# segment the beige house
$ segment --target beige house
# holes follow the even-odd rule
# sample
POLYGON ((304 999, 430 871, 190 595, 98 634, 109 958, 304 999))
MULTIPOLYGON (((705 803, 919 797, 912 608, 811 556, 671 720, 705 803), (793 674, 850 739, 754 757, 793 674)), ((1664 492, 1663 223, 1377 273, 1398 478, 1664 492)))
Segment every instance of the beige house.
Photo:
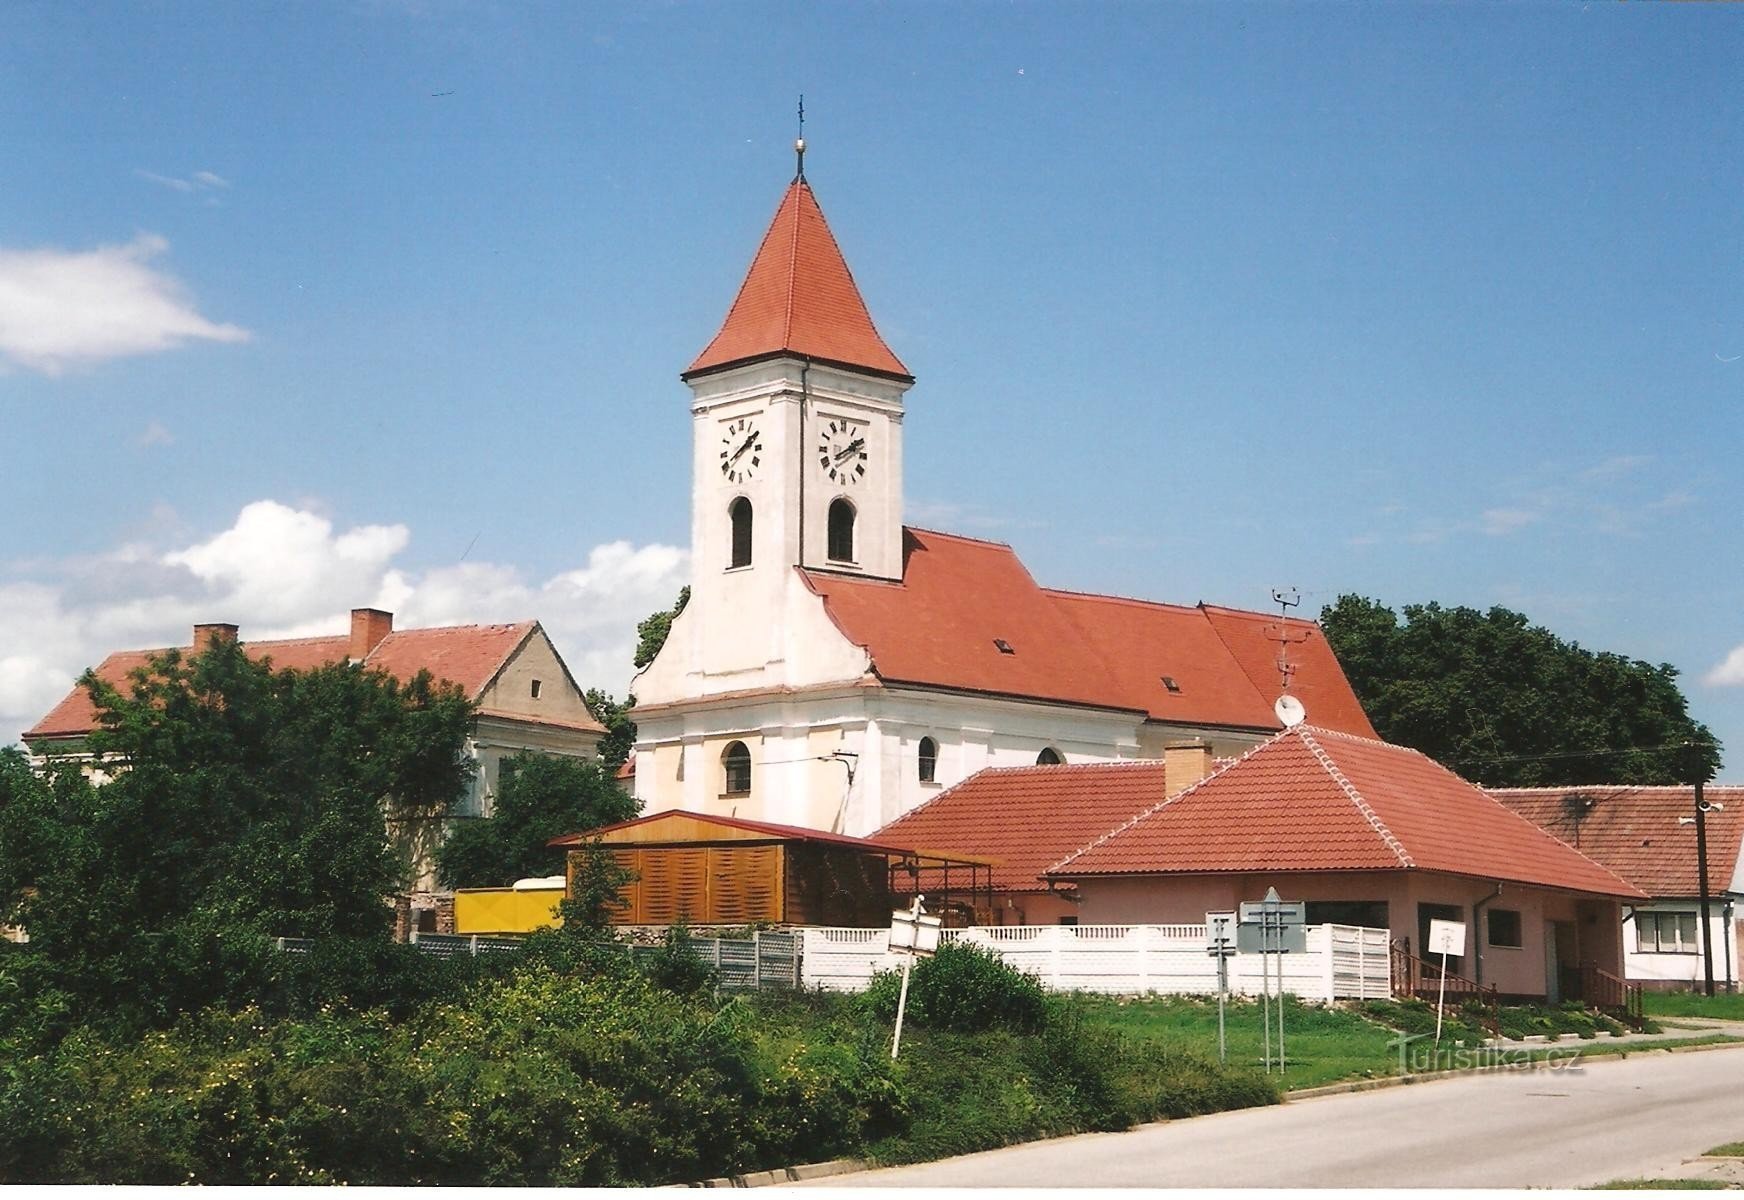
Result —
MULTIPOLYGON (((395 831, 414 867, 413 908, 432 909, 436 888, 430 856, 453 821, 490 815, 503 761, 523 751, 595 759, 604 729, 587 711, 582 692, 539 622, 395 630, 392 613, 362 607, 352 611, 349 632, 333 636, 243 642, 247 655, 280 668, 308 669, 348 661, 381 670, 404 682, 425 669, 438 679, 456 684, 477 706, 477 716, 463 751, 478 765, 468 792, 447 819, 434 825, 395 831)), ((87 690, 75 686, 64 699, 22 736, 36 764, 74 756, 99 778, 105 765, 93 759, 86 745, 98 717, 87 690)), ((124 688, 131 672, 146 665, 165 648, 114 652, 94 669, 98 678, 124 688)), ((236 640, 239 630, 232 624, 196 624, 186 651, 208 645, 214 638, 236 640)))

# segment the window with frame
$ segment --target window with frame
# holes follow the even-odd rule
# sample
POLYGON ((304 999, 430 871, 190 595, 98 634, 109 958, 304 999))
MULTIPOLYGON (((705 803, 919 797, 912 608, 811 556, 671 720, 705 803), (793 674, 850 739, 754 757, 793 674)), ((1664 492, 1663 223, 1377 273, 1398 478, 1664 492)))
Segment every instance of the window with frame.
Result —
POLYGON ((1381 929, 1389 929, 1389 911, 1387 901, 1306 901, 1306 924, 1313 925, 1330 924, 1381 929))
POLYGON ((727 746, 723 752, 722 758, 724 781, 724 794, 730 796, 748 795, 751 791, 752 769, 750 752, 743 742, 735 741, 727 746))
POLYGON ((1036 761, 1037 765, 1059 765, 1063 763, 1063 758, 1059 752, 1050 746, 1043 749, 1038 755, 1036 761))
POLYGON ((1523 948, 1522 916, 1518 910, 1487 908, 1485 912, 1487 925, 1487 942, 1492 948, 1523 948))
POLYGON ((1693 912, 1645 912, 1637 911, 1633 917, 1637 933, 1637 950, 1650 953, 1694 954, 1699 952, 1698 927, 1697 915, 1693 912))
POLYGON ((729 506, 729 514, 731 525, 731 540, 729 569, 750 566, 752 561, 753 510, 749 500, 742 496, 734 499, 729 506))
POLYGON ((937 741, 929 736, 921 738, 918 749, 918 780, 923 783, 936 783, 936 771, 938 748, 937 741))
POLYGON ((831 503, 828 512, 827 554, 831 561, 850 563, 855 561, 855 530, 856 512, 852 503, 844 498, 838 498, 831 503))

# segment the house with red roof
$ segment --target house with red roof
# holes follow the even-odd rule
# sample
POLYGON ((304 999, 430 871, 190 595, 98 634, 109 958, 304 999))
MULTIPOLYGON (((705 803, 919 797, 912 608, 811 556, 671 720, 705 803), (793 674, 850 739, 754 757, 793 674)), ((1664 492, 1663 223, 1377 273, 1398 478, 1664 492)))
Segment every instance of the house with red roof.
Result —
POLYGON ((1487 794, 1549 833, 1575 847, 1645 893, 1649 899, 1624 910, 1624 964, 1627 979, 1653 988, 1694 988, 1705 983, 1704 940, 1711 945, 1715 984, 1737 988, 1744 951, 1744 794, 1744 786, 1709 786, 1704 789, 1710 919, 1705 933, 1701 927, 1698 840, 1694 824, 1695 798, 1692 786, 1613 785, 1569 787, 1489 788, 1487 794))
MULTIPOLYGON (((352 611, 349 632, 330 636, 248 641, 241 644, 249 657, 281 669, 305 670, 336 663, 357 662, 406 682, 422 670, 458 686, 477 706, 477 716, 464 752, 478 764, 469 793, 451 817, 456 820, 489 816, 504 760, 524 751, 595 759, 604 729, 586 709, 581 690, 543 628, 535 619, 516 623, 395 630, 392 613, 363 607, 352 611)), ((85 742, 99 721, 87 689, 76 686, 22 737, 38 765, 49 757, 90 759, 85 742)), ((167 651, 162 649, 116 651, 93 669, 99 679, 124 690, 132 673, 167 651)), ((434 891, 428 859, 444 830, 408 831, 408 844, 421 867, 415 895, 434 891)), ((196 624, 184 654, 218 639, 235 640, 240 630, 233 624, 196 624)))
POLYGON ((905 399, 914 377, 879 333, 803 170, 786 191, 719 330, 681 376, 692 392, 692 592, 657 658, 637 678, 635 791, 647 811, 682 809, 864 835, 988 767, 1160 759, 1168 745, 1194 744, 1215 755, 1237 755, 1282 728, 1273 707, 1285 685, 1324 727, 1374 734, 1326 640, 1311 622, 1203 604, 1170 604, 1042 587, 1009 545, 903 524, 905 399))
MULTIPOLYGON (((1514 996, 1560 998, 1578 996, 1579 967, 1591 965, 1618 976, 1622 970, 1621 907, 1646 900, 1640 889, 1519 815, 1419 752, 1347 732, 1303 724, 1290 728, 1199 781, 1153 801, 1042 868, 1044 884, 1072 897, 1074 924, 1170 924, 1202 921, 1208 911, 1231 910, 1275 887, 1286 899, 1306 901, 1308 924, 1333 923, 1385 928, 1420 955, 1431 919, 1454 920, 1467 926, 1467 954, 1449 962, 1449 969, 1514 996)), ((1054 768, 1056 804, 1069 807, 1083 796, 1074 779, 1054 768)), ((977 854, 985 844, 966 836, 950 848, 977 854)), ((904 833, 895 826, 879 832, 880 839, 900 841, 904 833)))

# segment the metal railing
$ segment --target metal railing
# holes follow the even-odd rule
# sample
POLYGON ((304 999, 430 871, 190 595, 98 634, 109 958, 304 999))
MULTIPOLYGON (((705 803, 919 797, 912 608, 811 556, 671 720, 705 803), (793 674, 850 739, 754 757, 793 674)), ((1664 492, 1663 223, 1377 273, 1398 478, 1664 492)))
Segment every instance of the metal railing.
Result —
POLYGON ((1583 1002, 1588 1006, 1639 1028, 1645 1021, 1642 986, 1632 984, 1592 964, 1583 964, 1581 968, 1581 991, 1583 1002))
POLYGON ((1443 973, 1440 964, 1415 956, 1406 945, 1396 941, 1391 948, 1392 986, 1395 997, 1412 997, 1434 1003, 1440 998, 1462 1009, 1467 1002, 1476 1002, 1483 1012, 1482 1023, 1492 1037, 1500 1039, 1499 992, 1495 985, 1485 985, 1450 971, 1443 973))

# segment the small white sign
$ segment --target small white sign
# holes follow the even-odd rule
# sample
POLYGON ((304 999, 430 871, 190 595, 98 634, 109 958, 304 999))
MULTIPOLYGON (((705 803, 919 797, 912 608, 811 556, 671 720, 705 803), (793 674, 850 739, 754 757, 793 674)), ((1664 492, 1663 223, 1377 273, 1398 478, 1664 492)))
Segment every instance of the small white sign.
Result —
POLYGON ((1432 918, 1430 922, 1427 949, 1431 954, 1445 954, 1451 956, 1463 956, 1465 951, 1466 927, 1465 923, 1432 918))
POLYGON ((1238 925, 1236 913, 1231 911, 1206 912, 1207 940, 1207 953, 1214 956, 1233 956, 1236 951, 1236 942, 1238 925))
POLYGON ((901 910, 893 913, 889 944, 890 950, 896 953, 926 955, 936 953, 940 941, 941 917, 922 912, 917 916, 910 910, 901 910))

